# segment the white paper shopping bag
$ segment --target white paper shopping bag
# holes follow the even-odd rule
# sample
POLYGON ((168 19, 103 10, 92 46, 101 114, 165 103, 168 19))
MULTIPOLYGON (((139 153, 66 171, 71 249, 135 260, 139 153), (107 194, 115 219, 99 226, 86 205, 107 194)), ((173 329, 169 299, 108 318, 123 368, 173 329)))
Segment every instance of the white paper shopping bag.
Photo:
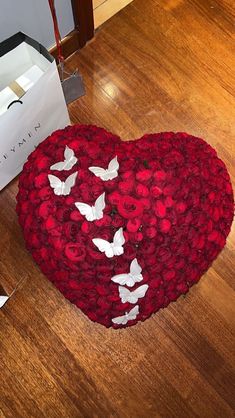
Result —
POLYGON ((70 123, 69 117, 60 81, 55 60, 42 45, 22 33, 19 33, 0 43, 0 190, 14 178, 21 170, 28 156, 38 144, 55 130, 63 128, 70 123))

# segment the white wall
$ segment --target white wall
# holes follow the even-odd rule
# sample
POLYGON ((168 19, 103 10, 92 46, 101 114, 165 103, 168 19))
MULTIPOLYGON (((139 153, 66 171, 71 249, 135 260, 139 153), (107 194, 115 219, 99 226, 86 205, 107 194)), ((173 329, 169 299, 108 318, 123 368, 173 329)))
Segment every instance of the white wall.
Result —
MULTIPOLYGON (((23 32, 35 39, 48 48, 49 47, 55 44, 52 19, 48 2, 48 0, 0 0, 0 42, 19 31, 23 32)), ((74 29, 74 23, 71 4, 71 0, 55 0, 55 4, 57 13, 58 23, 61 35, 62 38, 74 29)))

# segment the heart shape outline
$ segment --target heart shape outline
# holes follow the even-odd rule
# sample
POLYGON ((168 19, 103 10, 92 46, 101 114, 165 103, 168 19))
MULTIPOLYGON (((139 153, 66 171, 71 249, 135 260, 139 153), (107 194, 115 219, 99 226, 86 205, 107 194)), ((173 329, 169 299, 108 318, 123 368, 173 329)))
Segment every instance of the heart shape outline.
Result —
MULTIPOLYGON (((27 247, 44 273, 69 300, 77 305, 91 320, 99 322, 107 327, 122 328, 144 320, 188 291, 190 287, 200 279, 224 246, 232 223, 234 203, 230 179, 224 163, 218 158, 215 150, 203 140, 184 133, 171 133, 148 134, 134 141, 122 142, 120 138, 100 128, 90 125, 76 125, 55 132, 38 146, 28 159, 20 177, 17 201, 17 211, 24 234, 27 247), (146 297, 138 302, 139 310, 137 317, 122 325, 113 323, 111 319, 128 314, 134 305, 120 302, 117 285, 111 281, 111 277, 129 271, 130 264, 137 255, 138 251, 134 251, 134 245, 141 249, 141 256, 137 257, 143 272, 144 280, 140 283, 149 285, 146 297), (48 184, 48 176, 52 164, 62 160, 66 144, 72 149, 79 161, 68 173, 78 172, 78 180, 75 186, 76 198, 71 194, 67 196, 53 196, 48 184), (92 241, 97 231, 101 231, 103 237, 110 239, 110 232, 117 229, 121 221, 124 226, 126 242, 122 263, 117 262, 116 256, 109 266, 101 253, 89 243, 89 257, 83 240, 79 237, 79 233, 92 241), (75 201, 82 197, 87 203, 103 189, 109 198, 104 217, 95 223, 96 231, 84 220, 73 206, 75 201), (109 181, 102 187, 99 179, 95 179, 92 173, 88 174, 88 166, 100 165, 107 168, 108 163, 117 154, 120 162, 120 177, 109 181), (149 216, 149 201, 154 209, 153 216, 149 216), (86 277, 78 277, 86 271, 86 277), (88 264, 94 265, 93 271, 88 264), (146 264, 151 261, 151 266, 146 264)), ((60 178, 63 182, 68 174, 60 172, 60 178)))

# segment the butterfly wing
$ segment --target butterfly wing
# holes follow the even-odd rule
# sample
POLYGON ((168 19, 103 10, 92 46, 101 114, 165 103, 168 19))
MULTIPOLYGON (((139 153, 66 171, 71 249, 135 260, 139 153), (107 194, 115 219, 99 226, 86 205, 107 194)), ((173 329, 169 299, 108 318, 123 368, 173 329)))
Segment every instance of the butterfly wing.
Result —
POLYGON ((115 324, 124 325, 128 322, 127 316, 125 315, 121 316, 111 319, 113 320, 111 321, 115 324))
POLYGON ((111 180, 118 176, 118 174, 119 164, 117 160, 117 155, 115 158, 110 161, 108 167, 106 171, 106 180, 111 180))
POLYGON ((119 228, 119 230, 115 233, 113 241, 113 249, 114 255, 119 255, 123 254, 124 251, 123 246, 124 242, 125 244, 125 239, 123 233, 123 228, 119 228))
POLYGON ((95 219, 93 211, 91 206, 87 204, 80 202, 75 202, 75 205, 81 214, 85 216, 86 220, 91 221, 93 221, 95 219))
POLYGON ((138 299, 139 299, 144 297, 149 286, 147 285, 142 285, 132 292, 129 292, 129 294, 127 300, 129 303, 133 304, 137 303, 138 299))
POLYGON ((117 155, 115 158, 110 161, 107 169, 104 169, 100 167, 89 167, 89 170, 98 177, 100 177, 103 181, 107 181, 117 177, 118 173, 117 171, 119 167, 119 164, 117 160, 117 155))
POLYGON ((64 185, 63 191, 63 195, 69 195, 71 191, 71 188, 75 185, 76 179, 78 172, 75 172, 73 173, 65 180, 64 185))
POLYGON ((104 193, 98 197, 95 203, 94 210, 95 215, 95 219, 97 219, 98 220, 103 218, 103 211, 105 207, 105 193, 104 193))
POLYGON ((141 273, 142 272, 142 268, 141 267, 138 263, 137 259, 136 258, 131 262, 130 269, 130 279, 131 277, 134 282, 134 283, 139 282, 143 280, 143 277, 141 273))
POLYGON ((94 244, 99 250, 100 252, 105 253, 105 255, 109 258, 113 257, 114 254, 113 251, 111 244, 107 241, 103 239, 97 238, 92 239, 92 240, 94 244))
POLYGON ((117 156, 116 156, 109 162, 108 169, 110 171, 116 170, 116 172, 119 168, 119 164, 117 158, 117 156))
POLYGON ((50 185, 53 189, 55 195, 62 195, 63 193, 63 189, 64 183, 57 177, 53 175, 49 174, 48 177, 50 184, 50 185))
POLYGON ((64 153, 65 162, 64 160, 64 166, 63 170, 69 170, 75 165, 77 161, 77 157, 75 157, 74 153, 75 152, 71 149, 66 145, 64 153))
POLYGON ((131 309, 127 316, 128 320, 132 320, 136 319, 136 318, 139 313, 139 305, 136 305, 135 307, 131 309))
POLYGON ((64 156, 64 161, 63 161, 56 163, 50 167, 51 170, 55 170, 59 171, 66 170, 70 170, 74 165, 77 161, 77 159, 74 154, 74 151, 67 146, 65 147, 64 156))
POLYGON ((128 273, 126 274, 120 274, 116 275, 111 278, 112 281, 121 285, 127 285, 131 287, 134 285, 134 281, 132 285, 129 284, 129 275, 128 273))
POLYGON ((121 300, 122 304, 123 303, 129 302, 129 299, 131 295, 131 292, 129 290, 122 286, 119 286, 119 296, 121 300))
POLYGON ((105 174, 106 170, 100 167, 92 166, 88 168, 90 172, 91 171, 96 177, 101 177, 99 178, 104 179, 102 178, 105 174))
POLYGON ((125 325, 129 320, 133 320, 136 319, 136 318, 139 313, 139 305, 137 305, 128 312, 130 313, 126 313, 124 316, 120 316, 112 319, 112 322, 116 324, 123 325, 125 325))
POLYGON ((50 167, 51 171, 52 170, 62 171, 64 168, 64 161, 56 163, 51 166, 50 167))

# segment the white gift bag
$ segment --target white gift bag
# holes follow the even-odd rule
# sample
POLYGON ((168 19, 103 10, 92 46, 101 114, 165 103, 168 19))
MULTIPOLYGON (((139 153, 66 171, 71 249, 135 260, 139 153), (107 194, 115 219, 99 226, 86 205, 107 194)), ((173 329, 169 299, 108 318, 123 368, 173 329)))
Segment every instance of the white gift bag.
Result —
POLYGON ((12 180, 21 170, 28 156, 40 142, 57 129, 63 128, 68 125, 70 121, 55 60, 41 44, 20 32, 1 43, 0 44, 0 190, 12 180))

